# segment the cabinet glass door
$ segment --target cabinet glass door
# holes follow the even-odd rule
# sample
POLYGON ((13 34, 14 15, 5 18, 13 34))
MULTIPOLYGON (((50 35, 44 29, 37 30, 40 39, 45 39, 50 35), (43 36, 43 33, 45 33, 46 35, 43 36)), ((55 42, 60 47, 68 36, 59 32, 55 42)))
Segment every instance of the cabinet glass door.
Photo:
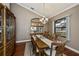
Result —
POLYGON ((8 42, 11 38, 10 31, 10 24, 11 20, 10 22, 10 16, 8 15, 6 15, 6 37, 8 42))
POLYGON ((0 9, 0 48, 2 45, 3 33, 2 29, 3 27, 2 20, 3 22, 2 17, 2 9, 0 9))
POLYGON ((14 31, 13 21, 13 17, 11 15, 7 14, 6 17, 6 37, 7 41, 11 40, 13 37, 14 33, 13 29, 14 31))
POLYGON ((6 8, 6 46, 7 44, 6 49, 6 55, 8 56, 12 55, 14 47, 14 18, 12 13, 6 8))

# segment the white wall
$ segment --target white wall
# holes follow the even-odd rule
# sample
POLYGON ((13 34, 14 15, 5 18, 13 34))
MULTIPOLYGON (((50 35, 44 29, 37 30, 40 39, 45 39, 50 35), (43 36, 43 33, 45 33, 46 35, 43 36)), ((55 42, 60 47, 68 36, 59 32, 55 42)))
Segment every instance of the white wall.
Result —
POLYGON ((39 15, 32 13, 34 12, 31 12, 28 10, 16 4, 12 3, 11 6, 11 10, 14 14, 16 18, 16 39, 17 41, 22 40, 28 40, 30 36, 30 32, 31 20, 33 18, 37 18, 41 16, 37 16, 39 15))

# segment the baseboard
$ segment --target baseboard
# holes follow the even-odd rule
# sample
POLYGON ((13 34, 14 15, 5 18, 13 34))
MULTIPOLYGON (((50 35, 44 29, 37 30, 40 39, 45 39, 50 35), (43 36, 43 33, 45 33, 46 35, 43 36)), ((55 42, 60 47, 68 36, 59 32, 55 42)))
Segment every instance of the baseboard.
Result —
POLYGON ((32 41, 30 40, 19 40, 21 41, 16 41, 16 43, 28 42, 32 41))
POLYGON ((70 47, 66 45, 65 47, 73 51, 74 52, 79 54, 79 51, 70 47))

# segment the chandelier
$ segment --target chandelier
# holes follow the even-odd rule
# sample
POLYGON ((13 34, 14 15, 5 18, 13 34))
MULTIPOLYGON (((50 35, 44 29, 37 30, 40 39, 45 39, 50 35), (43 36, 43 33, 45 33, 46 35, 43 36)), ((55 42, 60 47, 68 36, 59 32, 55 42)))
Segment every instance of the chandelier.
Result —
POLYGON ((46 24, 48 22, 48 18, 44 17, 43 17, 39 20, 44 24, 46 24))
MULTIPOLYGON (((44 16, 41 18, 40 17, 40 21, 44 24, 46 24, 48 22, 48 18, 44 16)), ((45 16, 45 3, 43 3, 43 10, 45 16)))

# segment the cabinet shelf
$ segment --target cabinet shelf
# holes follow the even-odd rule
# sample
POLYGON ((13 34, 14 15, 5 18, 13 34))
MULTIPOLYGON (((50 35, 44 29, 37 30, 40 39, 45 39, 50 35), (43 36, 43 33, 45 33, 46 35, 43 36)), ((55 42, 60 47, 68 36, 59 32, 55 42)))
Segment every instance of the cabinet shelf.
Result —
POLYGON ((15 41, 15 17, 13 13, 5 6, 0 3, 0 56, 5 56, 3 55, 9 56, 13 54, 15 52, 13 51, 15 46, 14 47, 15 41), (5 40, 5 44, 4 42, 5 40), (5 10, 5 11, 4 12, 4 10, 5 10), (3 20, 4 20, 4 21, 3 22, 3 20), (5 22, 5 23, 4 24, 4 22, 5 22), (5 45, 5 46, 4 47, 4 45, 5 45), (1 48, 2 47, 4 48, 1 48))

